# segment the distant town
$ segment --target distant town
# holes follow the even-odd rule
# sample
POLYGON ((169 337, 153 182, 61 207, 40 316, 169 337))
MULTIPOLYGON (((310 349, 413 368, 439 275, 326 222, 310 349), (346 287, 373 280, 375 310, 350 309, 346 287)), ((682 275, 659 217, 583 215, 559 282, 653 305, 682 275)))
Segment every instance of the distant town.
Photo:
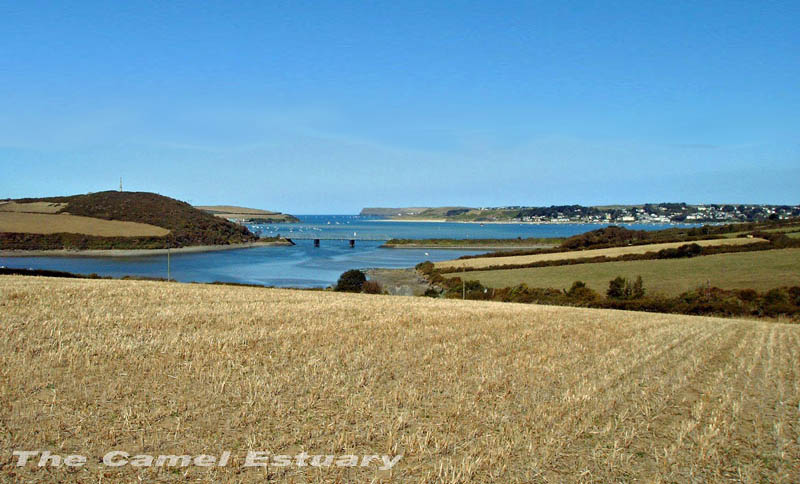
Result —
POLYGON ((400 220, 432 220, 490 222, 567 223, 714 223, 751 222, 770 220, 782 220, 800 216, 800 205, 714 204, 692 205, 684 203, 650 203, 639 205, 592 206, 570 205, 543 207, 512 206, 471 208, 467 207, 441 207, 431 208, 425 207, 403 208, 366 208, 361 211, 361 215, 371 215, 400 220))

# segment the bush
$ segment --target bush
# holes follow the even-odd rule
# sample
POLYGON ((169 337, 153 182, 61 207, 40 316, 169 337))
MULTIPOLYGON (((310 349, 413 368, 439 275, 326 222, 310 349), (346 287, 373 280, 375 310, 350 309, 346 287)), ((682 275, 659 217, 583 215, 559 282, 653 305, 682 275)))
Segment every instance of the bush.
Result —
POLYGON ((624 245, 638 241, 646 240, 651 234, 648 234, 644 231, 634 231, 621 227, 612 225, 605 228, 592 231, 570 237, 563 242, 561 247, 567 249, 590 248, 609 244, 618 245, 624 245))
POLYGON ((366 281, 366 276, 363 271, 357 270, 349 270, 343 273, 338 280, 335 290, 341 292, 361 292, 363 286, 366 281))
POLYGON ((639 275, 633 284, 630 295, 632 299, 642 299, 645 295, 645 289, 644 289, 642 277, 639 275))
POLYGON ((382 286, 379 282, 370 280, 363 283, 362 286, 362 292, 369 294, 385 294, 382 286))
POLYGON ((420 272, 426 275, 430 275, 433 271, 434 269, 434 265, 433 263, 429 261, 425 261, 416 265, 415 268, 420 272))
POLYGON ((448 280, 447 288, 443 297, 454 299, 461 299, 462 297, 467 299, 486 300, 491 299, 493 293, 486 287, 480 284, 480 282, 476 280, 463 281, 459 278, 455 278, 448 280))
POLYGON ((588 302, 596 300, 600 298, 599 294, 587 287, 585 282, 581 281, 575 281, 572 285, 569 290, 565 291, 565 295, 576 302, 588 302))
POLYGON ((686 244, 676 248, 663 249, 657 252, 656 257, 660 259, 683 258, 689 258, 702 255, 703 249, 699 244, 694 243, 690 244, 686 244))
POLYGON ((768 291, 764 296, 765 302, 768 304, 781 303, 786 302, 787 297, 785 293, 779 289, 775 288, 768 291))
POLYGON ((606 294, 609 299, 624 300, 640 299, 644 297, 645 291, 641 276, 637 276, 637 279, 632 283, 622 276, 619 276, 609 282, 609 287, 606 294))
POLYGON ((750 302, 754 301, 758 298, 758 294, 755 290, 751 289, 743 289, 736 292, 739 299, 746 302, 750 302))
POLYGON ((626 279, 621 276, 619 276, 609 282, 609 286, 606 293, 607 298, 612 299, 626 299, 625 294, 626 279))
POLYGON ((793 304, 796 306, 800 306, 800 286, 793 286, 795 287, 790 287, 787 291, 792 300, 793 304))

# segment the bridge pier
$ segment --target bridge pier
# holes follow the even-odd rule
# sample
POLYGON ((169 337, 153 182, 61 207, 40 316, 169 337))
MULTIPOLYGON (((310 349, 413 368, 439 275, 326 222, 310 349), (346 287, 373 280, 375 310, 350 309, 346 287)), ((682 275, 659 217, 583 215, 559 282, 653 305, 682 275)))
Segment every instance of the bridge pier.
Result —
POLYGON ((342 236, 321 236, 316 234, 312 235, 298 234, 292 238, 286 237, 285 240, 299 240, 312 241, 314 247, 320 247, 321 241, 346 241, 352 249, 355 245, 356 241, 387 241, 392 237, 384 236, 361 236, 359 237, 346 235, 342 236))

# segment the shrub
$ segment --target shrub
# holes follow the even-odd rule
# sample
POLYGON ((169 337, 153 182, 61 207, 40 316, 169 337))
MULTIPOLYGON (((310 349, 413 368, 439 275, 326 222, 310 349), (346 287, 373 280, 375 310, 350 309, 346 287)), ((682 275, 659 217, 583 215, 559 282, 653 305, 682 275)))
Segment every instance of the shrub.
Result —
POLYGON ((634 282, 631 289, 630 294, 630 299, 642 299, 645 295, 645 289, 644 289, 642 277, 639 275, 634 282))
POLYGON ((703 254, 703 249, 699 244, 693 243, 682 245, 677 248, 673 248, 663 249, 657 252, 656 257, 660 259, 683 258, 690 258, 703 254))
POLYGON ((568 298, 577 302, 588 302, 596 300, 600 298, 599 294, 592 290, 591 288, 587 287, 585 282, 581 281, 575 281, 572 285, 569 290, 565 291, 565 294, 568 298))
POLYGON ((379 282, 375 281, 368 280, 362 284, 362 292, 369 294, 385 294, 382 286, 379 282))
POLYGON ((792 303, 796 306, 800 306, 800 286, 794 286, 789 288, 787 292, 792 300, 792 303))
POLYGON ((574 281, 569 291, 570 292, 572 292, 578 289, 584 288, 587 287, 585 282, 581 281, 574 281))
POLYGON ((492 298, 492 292, 486 287, 476 280, 463 281, 459 278, 448 279, 447 289, 444 294, 445 298, 460 299, 463 297, 467 299, 487 300, 492 298))
POLYGON ((764 296, 764 300, 767 305, 771 305, 776 304, 783 303, 787 302, 787 294, 777 288, 768 291, 764 296))
POLYGON ((627 282, 625 278, 621 276, 619 276, 609 282, 609 286, 607 290, 606 294, 609 299, 626 299, 625 289, 627 282))
POLYGON ((622 276, 619 276, 609 282, 609 287, 606 294, 609 299, 625 300, 640 299, 644 297, 645 291, 641 276, 637 276, 637 279, 632 283, 622 276))
POLYGON ((415 267, 418 271, 424 274, 429 275, 433 272, 434 268, 434 264, 432 262, 428 261, 424 261, 424 262, 417 264, 415 267))
POLYGON ((755 301, 758 297, 758 292, 752 289, 743 289, 736 292, 739 299, 746 302, 750 302, 755 301))
POLYGON ((636 241, 647 240, 648 234, 644 231, 634 231, 621 227, 612 225, 608 227, 573 236, 567 239, 562 243, 561 247, 569 249, 587 248, 612 244, 624 245, 636 241))
POLYGON ((366 276, 363 271, 357 270, 349 270, 343 273, 338 280, 335 290, 341 292, 361 292, 363 286, 366 281, 366 276))

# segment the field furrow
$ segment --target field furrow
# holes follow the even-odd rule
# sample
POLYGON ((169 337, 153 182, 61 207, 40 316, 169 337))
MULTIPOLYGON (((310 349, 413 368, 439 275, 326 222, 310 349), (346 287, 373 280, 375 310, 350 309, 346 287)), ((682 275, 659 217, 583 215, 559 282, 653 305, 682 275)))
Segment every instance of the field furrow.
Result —
POLYGON ((681 399, 699 374, 718 366, 718 351, 726 352, 734 343, 734 333, 721 325, 717 330, 690 344, 682 345, 680 349, 669 353, 663 359, 648 366, 646 371, 626 379, 627 385, 620 388, 611 405, 603 409, 593 408, 584 410, 588 424, 581 427, 583 438, 574 441, 568 455, 573 467, 583 469, 587 480, 597 478, 612 470, 652 466, 658 458, 652 449, 637 449, 637 443, 652 440, 652 422, 670 411, 676 399, 681 399))
POLYGON ((296 482, 495 482, 724 481, 791 482, 798 458, 800 326, 773 323, 530 305, 130 281, 65 280, 4 276, 0 278, 0 321, 5 335, 0 341, 0 480, 46 481, 61 480, 248 482, 292 480, 296 482), (403 454, 391 471, 370 467, 241 467, 249 449, 279 454, 403 454), (232 452, 229 466, 208 468, 106 468, 98 461, 111 448, 137 453, 190 454, 232 452), (81 470, 16 468, 10 456, 11 449, 44 449, 93 457, 81 470))

